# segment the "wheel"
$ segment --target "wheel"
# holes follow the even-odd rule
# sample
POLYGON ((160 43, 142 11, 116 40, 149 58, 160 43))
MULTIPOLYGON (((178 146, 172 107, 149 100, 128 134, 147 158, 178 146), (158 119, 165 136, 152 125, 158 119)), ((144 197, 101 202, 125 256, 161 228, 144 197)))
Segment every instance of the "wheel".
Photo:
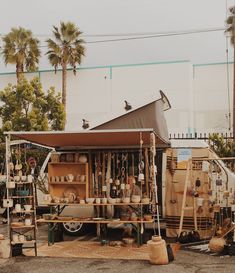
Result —
POLYGON ((86 229, 85 230, 85 225, 83 223, 75 222, 64 222, 63 224, 62 222, 62 227, 65 234, 73 236, 82 235, 84 234, 86 229))

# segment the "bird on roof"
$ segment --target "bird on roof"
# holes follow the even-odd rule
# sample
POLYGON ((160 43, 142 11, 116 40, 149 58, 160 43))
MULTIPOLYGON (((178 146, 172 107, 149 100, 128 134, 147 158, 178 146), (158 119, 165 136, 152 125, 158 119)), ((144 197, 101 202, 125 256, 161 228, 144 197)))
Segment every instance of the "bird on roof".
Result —
POLYGON ((132 107, 129 102, 128 103, 125 99, 124 101, 125 103, 125 107, 124 107, 126 111, 128 111, 132 109, 132 107))
POLYGON ((88 121, 84 119, 82 119, 83 125, 82 123, 82 128, 85 129, 89 128, 89 121, 88 121))

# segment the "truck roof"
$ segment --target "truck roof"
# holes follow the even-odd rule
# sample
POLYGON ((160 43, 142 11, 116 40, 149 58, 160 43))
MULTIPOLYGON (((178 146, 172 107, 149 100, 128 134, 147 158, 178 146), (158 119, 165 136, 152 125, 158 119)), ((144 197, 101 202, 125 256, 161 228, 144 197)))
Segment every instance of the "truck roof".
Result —
POLYGON ((172 139, 170 140, 171 144, 171 147, 174 148, 207 148, 209 147, 208 142, 207 144, 204 140, 196 139, 172 139))

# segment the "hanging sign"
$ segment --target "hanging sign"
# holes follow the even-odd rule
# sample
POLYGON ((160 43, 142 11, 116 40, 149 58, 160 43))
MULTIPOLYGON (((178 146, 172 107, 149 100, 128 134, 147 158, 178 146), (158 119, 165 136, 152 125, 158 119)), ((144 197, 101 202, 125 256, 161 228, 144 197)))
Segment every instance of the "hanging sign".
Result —
POLYGON ((177 156, 177 169, 187 169, 187 163, 190 158, 192 158, 192 149, 188 148, 181 148, 183 149, 178 149, 177 156))

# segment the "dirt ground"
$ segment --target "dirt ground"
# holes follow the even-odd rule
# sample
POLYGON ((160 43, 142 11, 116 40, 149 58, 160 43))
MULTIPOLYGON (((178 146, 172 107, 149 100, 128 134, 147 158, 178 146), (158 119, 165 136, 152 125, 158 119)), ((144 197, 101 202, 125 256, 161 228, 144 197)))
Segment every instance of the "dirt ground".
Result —
MULTIPOLYGON (((227 256, 217 257, 206 254, 196 253, 191 251, 179 250, 177 253, 175 261, 167 265, 162 266, 150 265, 147 260, 102 259, 74 258, 67 257, 65 258, 31 257, 20 256, 7 259, 0 259, 0 273, 48 273, 82 273, 104 272, 133 273, 131 272, 152 273, 150 272, 167 273, 175 272, 184 273, 235 273, 235 256, 231 257, 227 256)), ((39 245, 46 242, 47 238, 47 226, 39 226, 39 245)), ((6 233, 6 225, 0 225, 0 233, 6 233)), ((64 240, 71 240, 78 239, 68 236, 64 240)))

